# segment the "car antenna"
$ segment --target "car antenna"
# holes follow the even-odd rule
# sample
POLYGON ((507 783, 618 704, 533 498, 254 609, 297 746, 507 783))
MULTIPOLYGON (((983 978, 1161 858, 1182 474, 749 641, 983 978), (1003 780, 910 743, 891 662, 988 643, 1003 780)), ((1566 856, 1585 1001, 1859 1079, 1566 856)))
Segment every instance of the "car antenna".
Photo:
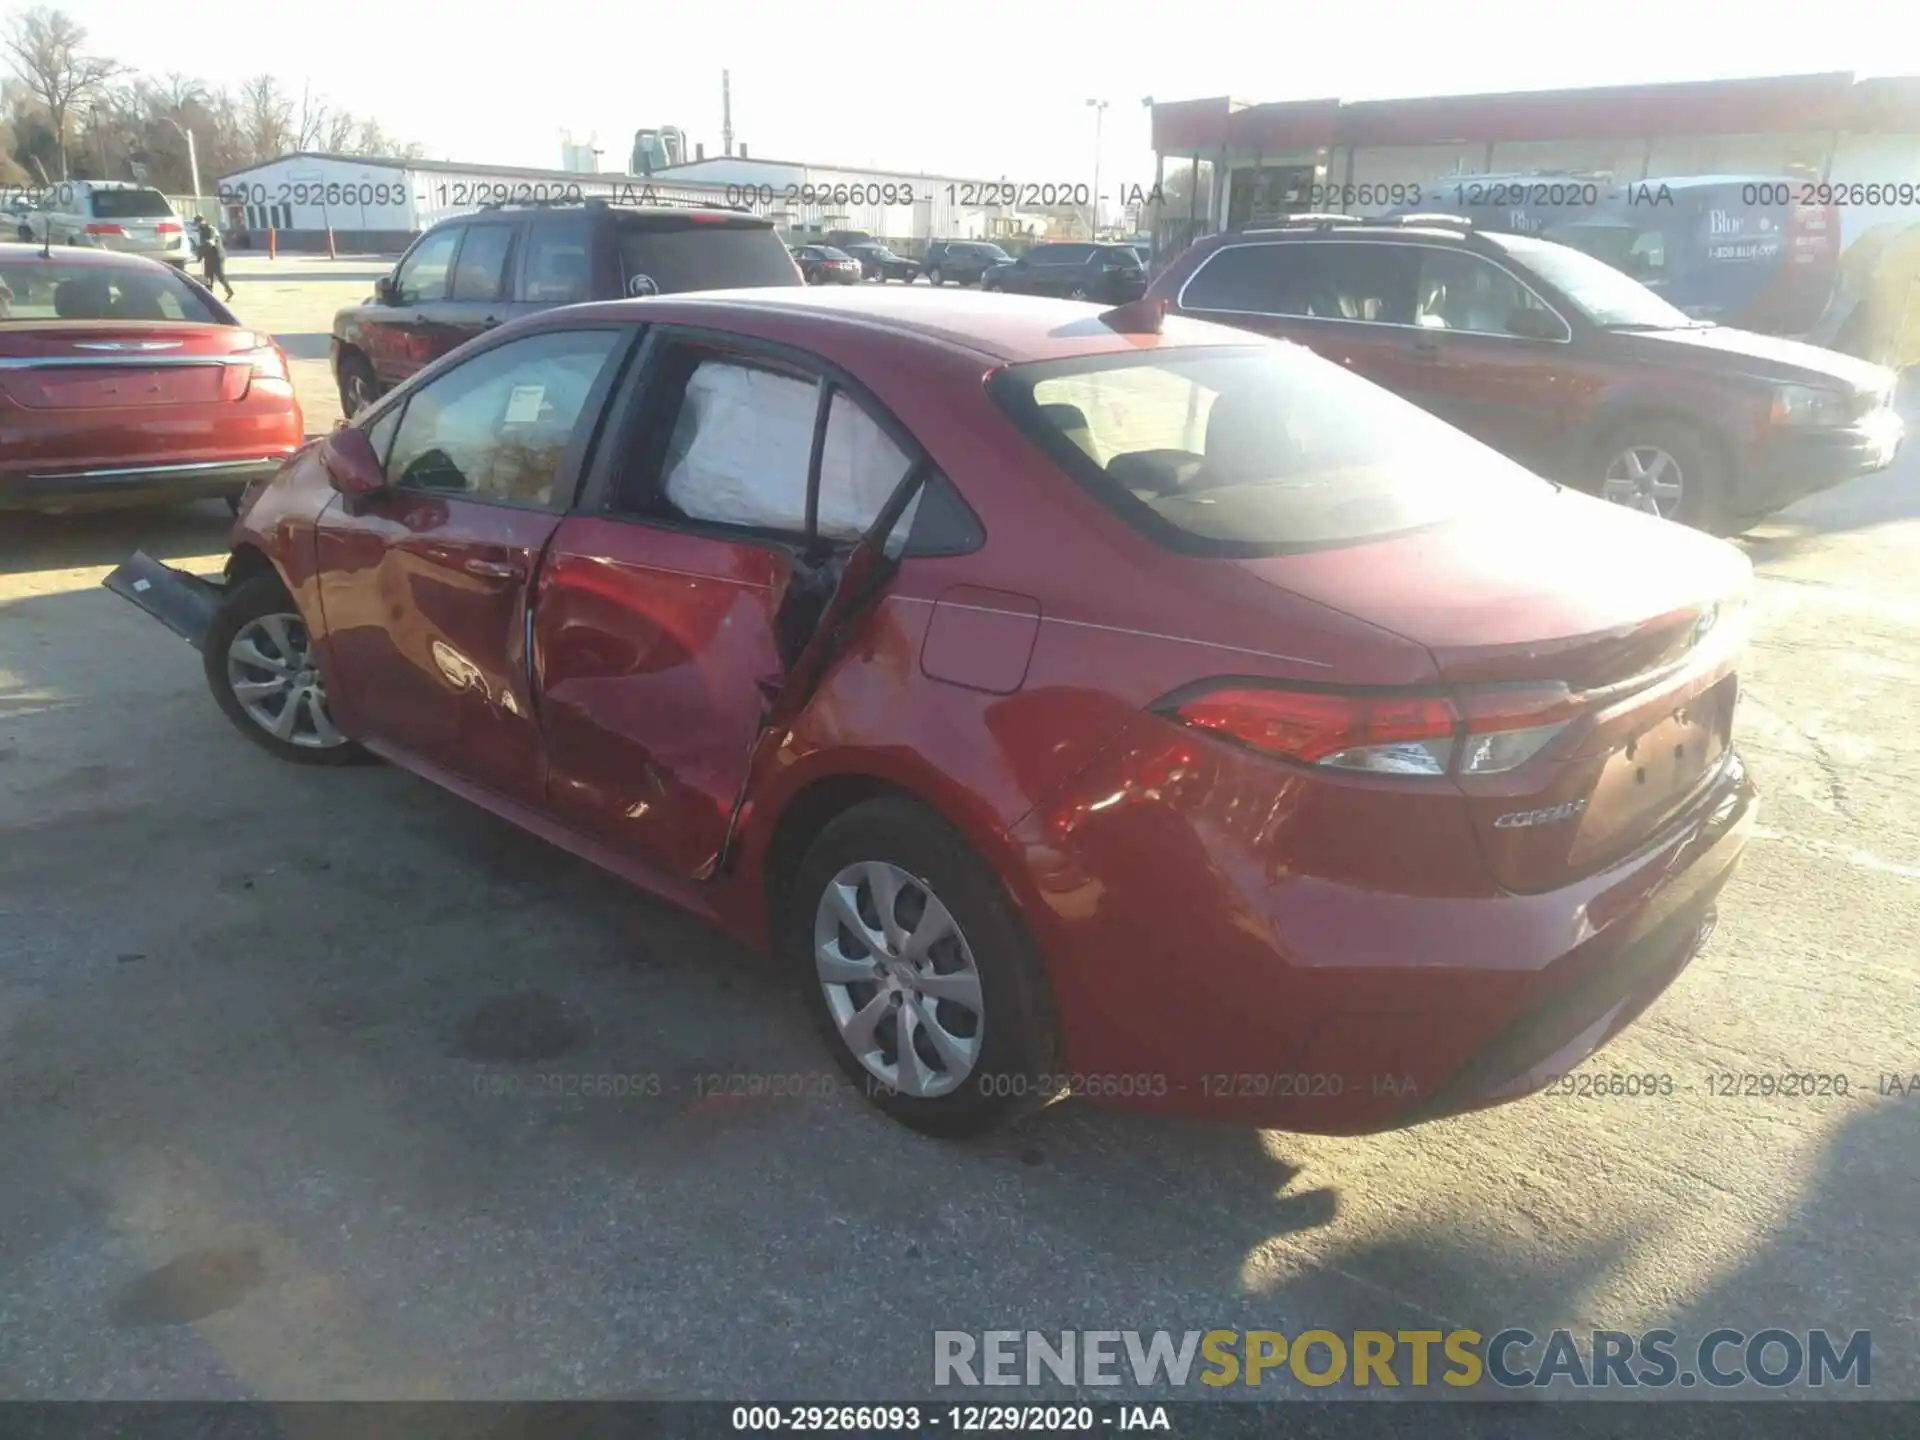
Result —
POLYGON ((1167 304, 1164 298, 1143 297, 1104 312, 1097 318, 1112 331, 1123 334, 1146 334, 1157 335, 1162 333, 1167 304))

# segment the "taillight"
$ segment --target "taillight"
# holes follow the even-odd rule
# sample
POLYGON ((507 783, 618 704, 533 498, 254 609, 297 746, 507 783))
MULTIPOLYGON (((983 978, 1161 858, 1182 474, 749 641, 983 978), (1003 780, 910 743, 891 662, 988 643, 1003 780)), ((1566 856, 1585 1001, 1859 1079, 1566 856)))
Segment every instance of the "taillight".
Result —
POLYGON ((288 381, 290 377, 286 356, 276 344, 269 344, 251 352, 252 372, 256 380, 262 379, 288 381))
POLYGON ((123 228, 116 224, 96 223, 90 223, 85 226, 84 233, 94 236, 124 236, 123 228))
POLYGON ((182 228, 178 223, 167 221, 160 221, 155 226, 155 232, 160 235, 171 235, 180 233, 182 228))
POLYGON ((1452 695, 1418 695, 1298 690, 1230 683, 1176 700, 1163 708, 1173 719, 1257 751, 1315 767, 1394 775, 1491 774, 1511 770, 1538 754, 1580 711, 1578 700, 1562 685, 1476 689, 1452 695))
POLYGON ((248 362, 245 366, 236 364, 229 367, 224 399, 235 400, 243 398, 257 388, 262 393, 290 397, 294 390, 286 357, 278 345, 266 336, 249 337, 261 342, 256 347, 239 351, 235 358, 248 362))

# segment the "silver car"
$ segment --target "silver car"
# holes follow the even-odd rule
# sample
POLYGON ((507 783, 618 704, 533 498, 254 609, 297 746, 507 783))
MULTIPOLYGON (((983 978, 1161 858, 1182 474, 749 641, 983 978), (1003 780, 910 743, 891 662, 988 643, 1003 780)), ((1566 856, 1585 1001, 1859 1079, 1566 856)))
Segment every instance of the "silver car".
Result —
POLYGON ((183 268, 195 257, 188 224, 174 209, 167 197, 154 187, 130 182, 72 181, 48 186, 39 210, 29 211, 24 217, 35 241, 50 240, 53 245, 80 245, 144 255, 183 268))

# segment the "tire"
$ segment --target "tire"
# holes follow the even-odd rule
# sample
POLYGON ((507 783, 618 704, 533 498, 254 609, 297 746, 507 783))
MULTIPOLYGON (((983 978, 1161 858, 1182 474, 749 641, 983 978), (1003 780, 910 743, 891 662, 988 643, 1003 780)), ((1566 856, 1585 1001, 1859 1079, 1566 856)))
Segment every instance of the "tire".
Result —
POLYGON ((1069 287, 1064 298, 1071 301, 1086 301, 1090 298, 1086 287, 1081 284, 1076 284, 1069 287))
POLYGON ((357 350, 342 350, 337 377, 342 412, 349 420, 379 397, 380 389, 369 361, 357 350))
POLYGON ((1602 497, 1649 511, 1697 529, 1715 532, 1727 521, 1728 467, 1718 450, 1704 434, 1682 422, 1656 417, 1624 422, 1608 431, 1595 451, 1591 489, 1602 497), (1677 501, 1662 498, 1657 491, 1668 482, 1679 486, 1677 501))
POLYGON ((1053 1067, 1056 1034, 1052 994, 1033 947, 998 877, 957 832, 933 812, 908 799, 884 798, 865 802, 840 815, 820 833, 802 860, 778 918, 777 945, 802 987, 806 1002, 834 1059, 880 1110, 916 1131, 949 1139, 978 1134, 1052 1098, 1041 1086, 1053 1067), (873 878, 895 884, 895 926, 908 935, 927 919, 926 896, 938 897, 956 931, 936 941, 924 968, 888 971, 862 937, 877 939, 873 878), (877 1005, 878 1022, 867 1026, 872 1047, 862 1059, 842 1030, 846 1019, 877 1005), (873 979, 834 984, 830 1001, 821 952, 837 957, 846 975, 865 958, 873 979), (902 1069, 898 1017, 911 1012, 913 1067, 902 1069), (832 900, 834 888, 852 903, 865 929, 856 934, 832 900), (977 1010, 955 997, 971 987, 977 1010), (934 1046, 935 1029, 947 1040, 947 1049, 934 1046), (950 994, 928 994, 935 980, 950 994))
POLYGON ((941 268, 936 266, 927 272, 929 281, 931 285, 938 287, 944 284, 944 278, 941 268))
MULTIPOLYGON (((269 571, 240 583, 220 606, 205 636, 203 658, 208 683, 220 708, 242 733, 279 759, 322 766, 367 763, 375 759, 368 751, 334 732, 325 711, 324 680, 319 676, 306 643, 305 623, 277 575, 269 571), (260 718, 235 691, 236 682, 266 685, 276 678, 275 667, 234 657, 235 643, 246 638, 258 657, 292 660, 295 696, 278 707, 281 715, 289 704, 296 708, 289 739, 273 733, 267 718, 260 718), (290 644, 272 638, 278 629, 290 644)), ((263 693, 258 714, 265 717, 273 697, 263 693)))

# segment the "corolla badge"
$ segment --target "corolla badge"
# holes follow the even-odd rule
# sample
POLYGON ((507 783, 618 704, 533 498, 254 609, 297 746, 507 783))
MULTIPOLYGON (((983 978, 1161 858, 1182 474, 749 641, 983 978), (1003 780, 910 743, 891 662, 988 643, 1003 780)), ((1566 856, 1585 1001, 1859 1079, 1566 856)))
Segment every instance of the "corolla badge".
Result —
POLYGON ((1504 813, 1494 821, 1495 828, 1520 828, 1555 823, 1574 818, 1583 812, 1587 806, 1587 800, 1583 798, 1552 807, 1504 813))
POLYGON ((1718 623, 1719 605, 1715 603, 1706 607, 1696 619, 1691 635, 1691 644, 1696 646, 1706 639, 1718 623))

